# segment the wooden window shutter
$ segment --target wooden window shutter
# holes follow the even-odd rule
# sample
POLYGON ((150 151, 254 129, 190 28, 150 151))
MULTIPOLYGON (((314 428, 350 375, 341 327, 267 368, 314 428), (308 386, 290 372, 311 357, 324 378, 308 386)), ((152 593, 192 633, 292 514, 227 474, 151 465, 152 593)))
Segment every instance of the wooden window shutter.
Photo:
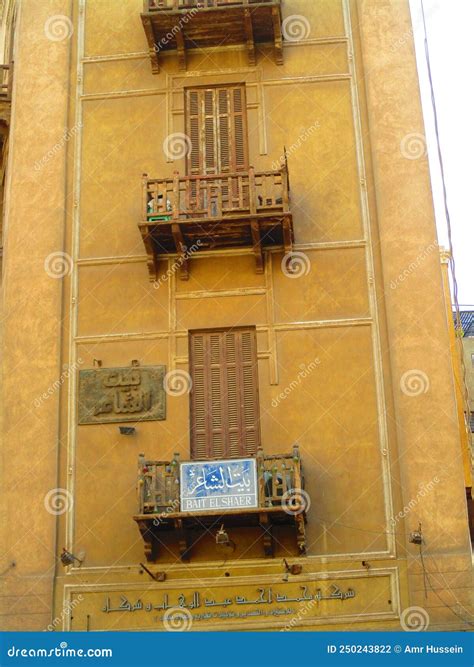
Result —
POLYGON ((203 91, 204 102, 203 109, 203 117, 202 150, 204 161, 204 174, 213 174, 217 172, 218 166, 218 159, 216 153, 217 145, 215 111, 216 101, 216 91, 211 89, 203 91))
POLYGON ((240 171, 248 169, 247 123, 246 114, 245 96, 243 87, 236 87, 229 90, 229 98, 231 122, 231 126, 233 133, 232 142, 233 150, 232 155, 231 170, 240 171))
POLYGON ((186 131, 191 140, 192 149, 187 161, 187 173, 191 175, 231 173, 248 170, 248 144, 245 88, 242 84, 238 86, 186 89, 186 131))
POLYGON ((190 368, 193 382, 191 396, 191 455, 193 459, 221 458, 254 456, 260 443, 256 338, 255 328, 239 328, 226 331, 217 330, 190 333, 190 368))
POLYGON ((187 133, 191 140, 192 150, 188 156, 187 169, 189 175, 199 174, 202 173, 202 158, 200 150, 200 125, 201 121, 200 114, 200 97, 198 91, 189 91, 187 101, 187 133))

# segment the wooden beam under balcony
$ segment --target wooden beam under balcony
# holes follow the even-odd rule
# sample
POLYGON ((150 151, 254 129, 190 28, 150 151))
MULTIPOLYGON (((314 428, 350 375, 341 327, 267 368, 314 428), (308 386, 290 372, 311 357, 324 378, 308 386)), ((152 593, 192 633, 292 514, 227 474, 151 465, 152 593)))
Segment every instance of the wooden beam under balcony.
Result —
POLYGON ((256 65, 255 44, 269 43, 273 45, 276 63, 283 64, 283 50, 281 0, 144 0, 144 10, 141 16, 148 44, 153 73, 159 73, 159 53, 166 51, 178 51, 180 69, 186 69, 186 50, 231 45, 246 45, 250 65, 256 65))
POLYGON ((261 236, 260 229, 260 225, 258 220, 251 220, 250 224, 253 246, 254 253, 256 262, 256 271, 259 275, 264 273, 264 262, 262 248, 261 236))
POLYGON ((174 223, 171 227, 174 240, 179 259, 180 267, 180 272, 182 280, 187 280, 189 277, 188 265, 187 250, 181 228, 178 223, 174 223))
POLYGON ((217 251, 221 249, 252 248, 255 257, 257 274, 264 271, 264 249, 279 248, 290 253, 293 245, 293 222, 290 208, 288 175, 285 165, 279 171, 255 172, 252 167, 246 172, 230 174, 194 176, 181 176, 176 172, 172 178, 162 179, 151 179, 144 175, 143 182, 143 216, 139 226, 147 254, 150 281, 156 281, 159 276, 159 258, 168 255, 177 255, 181 279, 188 279, 188 265, 193 256, 203 251, 217 251))

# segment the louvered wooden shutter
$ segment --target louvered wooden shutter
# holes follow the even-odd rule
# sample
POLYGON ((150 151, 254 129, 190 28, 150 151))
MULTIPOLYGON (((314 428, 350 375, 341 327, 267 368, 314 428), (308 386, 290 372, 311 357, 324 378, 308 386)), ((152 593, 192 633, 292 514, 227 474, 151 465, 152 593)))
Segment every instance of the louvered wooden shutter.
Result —
POLYGON ((186 89, 186 131, 191 140, 192 149, 187 161, 187 174, 192 175, 231 173, 248 170, 247 125, 245 87, 240 86, 186 89))
POLYGON ((187 173, 190 175, 198 175, 202 173, 202 167, 203 163, 202 159, 201 150, 200 123, 201 123, 200 106, 200 96, 199 91, 188 91, 187 98, 187 133, 191 141, 192 149, 187 159, 187 173))
POLYGON ((190 338, 190 368, 193 382, 191 396, 191 457, 197 459, 238 457, 255 455, 260 442, 256 340, 256 332, 254 328, 239 328, 234 330, 222 331, 192 332, 190 338))

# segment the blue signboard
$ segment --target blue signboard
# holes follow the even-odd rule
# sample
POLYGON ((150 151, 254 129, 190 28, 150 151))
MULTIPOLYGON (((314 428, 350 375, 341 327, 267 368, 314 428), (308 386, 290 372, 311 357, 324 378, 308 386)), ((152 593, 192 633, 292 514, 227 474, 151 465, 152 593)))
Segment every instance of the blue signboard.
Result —
POLYGON ((219 461, 185 462, 180 464, 181 511, 194 512, 254 508, 258 508, 258 498, 256 464, 256 459, 232 459, 219 461))

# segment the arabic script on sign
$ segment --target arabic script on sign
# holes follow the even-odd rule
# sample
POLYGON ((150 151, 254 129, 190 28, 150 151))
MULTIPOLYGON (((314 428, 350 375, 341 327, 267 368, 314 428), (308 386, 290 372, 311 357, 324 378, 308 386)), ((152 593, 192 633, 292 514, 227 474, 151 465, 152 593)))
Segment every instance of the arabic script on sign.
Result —
POLYGON ((165 366, 154 366, 152 367, 126 368, 105 368, 81 370, 79 374, 79 424, 85 424, 165 419, 165 394, 163 386, 165 366))
POLYGON ((256 469, 256 459, 231 459, 227 460, 208 462, 196 462, 182 463, 180 467, 181 483, 181 507, 183 511, 217 510, 254 508, 258 507, 256 469))
MULTIPOLYGON (((163 593, 160 604, 154 604, 149 601, 144 602, 140 597, 132 604, 125 595, 121 595, 120 604, 113 606, 110 597, 106 598, 101 611, 107 613, 115 612, 156 611, 165 611, 171 608, 183 608, 193 611, 203 608, 226 608, 233 605, 240 605, 253 607, 263 605, 274 605, 280 603, 302 603, 309 604, 335 600, 343 601, 354 598, 356 594, 353 588, 349 588, 345 591, 341 590, 334 582, 327 593, 323 593, 320 587, 312 591, 308 585, 300 586, 300 593, 296 595, 289 595, 274 591, 272 587, 257 589, 258 597, 249 599, 242 595, 230 596, 217 600, 207 595, 203 598, 199 591, 194 591, 192 595, 178 594, 176 598, 170 599, 169 593, 163 593)), ((295 611, 294 608, 281 607, 272 609, 272 612, 262 612, 254 609, 246 612, 228 612, 219 617, 237 617, 265 615, 284 615, 295 611)), ((194 617, 199 620, 214 617, 206 613, 194 617)))

